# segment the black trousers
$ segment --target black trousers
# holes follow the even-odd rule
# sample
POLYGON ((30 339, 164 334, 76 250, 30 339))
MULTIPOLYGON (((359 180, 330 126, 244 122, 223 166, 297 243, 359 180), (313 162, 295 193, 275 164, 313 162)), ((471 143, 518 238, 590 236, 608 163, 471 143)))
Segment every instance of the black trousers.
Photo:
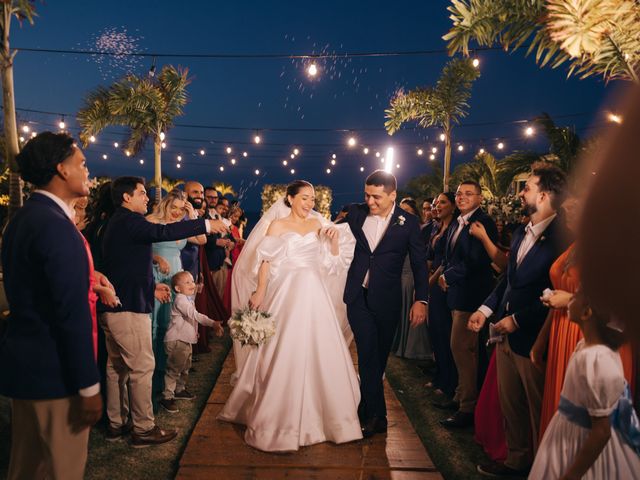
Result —
POLYGON ((367 291, 364 287, 353 303, 347 304, 347 312, 350 325, 354 335, 357 349, 359 368, 361 399, 359 414, 361 420, 366 421, 374 417, 386 417, 386 406, 384 398, 383 377, 394 336, 400 319, 401 307, 400 302, 375 311, 370 308, 367 296, 367 291))

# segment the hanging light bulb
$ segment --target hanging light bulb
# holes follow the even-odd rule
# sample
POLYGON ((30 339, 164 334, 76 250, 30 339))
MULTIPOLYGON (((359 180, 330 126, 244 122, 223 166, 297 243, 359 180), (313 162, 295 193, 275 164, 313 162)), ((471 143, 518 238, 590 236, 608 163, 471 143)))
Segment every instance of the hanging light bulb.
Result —
POLYGON ((369 148, 365 147, 363 150, 363 152, 366 156, 369 152, 369 148))
POLYGON ((261 138, 259 134, 256 134, 254 137, 254 141, 256 144, 260 144, 262 139, 261 138))
POLYGON ((165 134, 166 133, 162 132, 160 134, 160 140, 163 141, 165 140, 165 134))
POLYGON ((375 155, 378 159, 380 156, 380 152, 376 152, 375 155))
POLYGON ((95 143, 96 139, 96 137, 92 135, 89 137, 89 141, 92 143, 95 143))
POLYGON ((288 161, 287 160, 283 160, 282 162, 283 166, 287 166, 288 165, 288 161))
POLYGON ((438 153, 437 152, 437 147, 432 147, 431 152, 434 154, 438 153))
POLYGON ((331 160, 331 165, 336 165, 336 160, 334 159, 331 160))
POLYGON ((66 124, 64 120, 64 116, 63 119, 59 122, 59 126, 60 130, 64 130, 66 128, 66 124))
POLYGON ((219 169, 222 173, 224 170, 224 166, 220 166, 219 169))
POLYGON ((472 61, 472 63, 473 67, 478 68, 480 64, 480 60, 478 58, 474 58, 472 61))
POLYGON ((503 142, 499 142, 497 145, 497 147, 500 151, 501 150, 504 148, 504 144, 503 142))
POLYGON ((129 150, 125 150, 125 152, 124 152, 127 157, 130 157, 131 156, 131 152, 129 150))
POLYGON ((104 160, 107 160, 108 157, 107 154, 103 154, 102 157, 104 160))
POLYGON ((293 153, 293 154, 297 156, 297 154, 298 156, 300 152, 298 148, 294 148, 293 153))
POLYGON ((37 132, 36 131, 32 131, 31 134, 31 138, 33 138, 37 136, 37 132))
POLYGON ((331 169, 329 168, 327 168, 326 171, 327 174, 330 174, 331 173, 331 169))
POLYGON ((246 157, 244 158, 248 157, 248 151, 247 153, 246 151, 242 153, 243 157, 246 157))
POLYGON ((179 162, 177 165, 176 163, 176 166, 179 170, 181 168, 181 164, 179 162))
POLYGON ((292 153, 290 156, 291 159, 294 159, 295 158, 295 154, 292 153))
POLYGON ((485 149, 484 148, 480 148, 479 150, 479 154, 483 154, 485 153, 485 149))
POLYGON ((114 148, 118 148, 119 147, 119 143, 118 142, 114 142, 114 148))
POLYGON ((231 154, 232 152, 232 148, 230 147, 226 147, 226 152, 227 154, 231 154))
POLYGON ((607 117, 609 121, 614 123, 621 124, 622 122, 622 118, 621 116, 614 113, 609 113, 607 117))
POLYGON ((458 151, 462 152, 464 150, 464 146, 462 145, 458 145, 457 150, 458 148, 458 151))
POLYGON ((436 159, 434 158, 436 158, 434 154, 430 154, 429 159, 432 161, 436 159))
POLYGON ((528 137, 532 136, 534 134, 534 130, 533 127, 529 126, 525 129, 525 135, 528 137))
POLYGON ((295 174, 295 169, 291 169, 290 172, 291 174, 295 174))
POLYGON ((180 155, 177 156, 177 161, 180 162, 182 161, 182 156, 180 155))
POLYGON ((361 166, 360 168, 360 172, 364 172, 364 167, 361 166))
POLYGON ((417 155, 421 156, 422 154, 423 156, 423 151, 422 149, 418 149, 417 151, 417 155))
POLYGON ((236 164, 236 159, 234 158, 231 159, 231 164, 234 165, 236 164))
POLYGON ((441 133, 439 139, 440 137, 440 141, 445 141, 445 137, 446 138, 444 133, 441 133))
POLYGON ((205 151, 204 149, 201 149, 200 152, 199 152, 201 156, 204 156, 206 152, 205 151))
POLYGON ((255 175, 259 175, 260 174, 260 170, 258 169, 257 169, 254 171, 255 175))
POLYGON ((400 164, 396 164, 396 168, 399 169, 400 168, 400 164))
POLYGON ((20 136, 19 139, 20 142, 24 142, 25 140, 26 139, 22 136, 20 136))
POLYGON ((337 158, 337 156, 334 152, 334 154, 332 154, 332 158, 335 159, 337 158))
POLYGON ((161 148, 164 149, 166 149, 167 144, 165 143, 167 142, 162 142, 161 144, 161 148))
POLYGON ((144 164, 144 160, 142 159, 140 159, 139 162, 142 166, 144 164))
POLYGON ((314 77, 316 76, 318 72, 318 68, 314 61, 307 66, 307 72, 310 77, 314 77))
POLYGON ((355 137, 350 137, 347 142, 349 147, 354 147, 356 145, 356 141, 355 137))
POLYGON ((29 133, 30 131, 30 127, 27 125, 23 125, 22 127, 22 131, 25 133, 29 133))

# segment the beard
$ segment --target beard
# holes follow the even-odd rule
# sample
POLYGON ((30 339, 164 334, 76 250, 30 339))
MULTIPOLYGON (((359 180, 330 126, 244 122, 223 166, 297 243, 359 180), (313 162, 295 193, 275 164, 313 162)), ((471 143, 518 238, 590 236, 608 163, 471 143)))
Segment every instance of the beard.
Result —
POLYGON ((193 206, 196 210, 202 208, 203 204, 203 203, 202 199, 197 198, 193 198, 189 197, 188 200, 193 206))
POLYGON ((525 203, 522 207, 522 213, 527 216, 531 216, 537 212, 537 207, 534 203, 534 205, 527 204, 525 203))

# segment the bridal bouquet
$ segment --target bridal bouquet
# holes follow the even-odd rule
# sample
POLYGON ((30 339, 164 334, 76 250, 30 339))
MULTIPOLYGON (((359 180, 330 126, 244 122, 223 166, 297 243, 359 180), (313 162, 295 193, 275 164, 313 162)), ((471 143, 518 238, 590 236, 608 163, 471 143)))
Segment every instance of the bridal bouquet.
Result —
POLYGON ((276 332, 275 323, 270 313, 252 309, 248 306, 242 309, 235 310, 228 324, 230 328, 230 334, 233 339, 238 341, 243 345, 249 345, 258 346, 266 343, 276 332))

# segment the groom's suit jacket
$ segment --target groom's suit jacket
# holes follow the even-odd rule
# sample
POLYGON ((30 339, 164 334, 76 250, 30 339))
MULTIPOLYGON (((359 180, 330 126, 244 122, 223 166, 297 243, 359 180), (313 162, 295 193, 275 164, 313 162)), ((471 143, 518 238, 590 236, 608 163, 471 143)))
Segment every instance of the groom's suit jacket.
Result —
POLYGON ((5 291, 9 302, 10 314, 6 331, 0 341, 0 393, 14 399, 41 400, 68 397, 78 394, 80 389, 89 387, 99 382, 99 375, 94 356, 92 321, 88 299, 89 289, 89 261, 81 235, 71 220, 53 200, 42 194, 34 193, 10 222, 3 237, 2 252, 5 291))
POLYGON ((366 204, 354 204, 349 207, 347 218, 350 228, 356 239, 354 257, 348 273, 343 301, 348 304, 354 302, 362 290, 365 275, 369 270, 368 291, 368 303, 373 310, 385 309, 401 305, 401 275, 405 257, 409 253, 415 286, 415 301, 428 301, 428 276, 426 258, 426 248, 420 233, 418 218, 396 207, 386 231, 372 252, 362 227, 370 211, 366 204), (404 217, 404 222, 399 220, 400 215, 404 217))
POLYGON ((497 231, 494 221, 479 207, 471 216, 460 233, 454 244, 452 240, 458 226, 457 219, 453 221, 448 233, 445 255, 443 262, 443 272, 448 288, 446 293, 448 307, 452 310, 471 312, 475 311, 491 291, 494 285, 493 273, 490 258, 481 242, 469 233, 470 225, 477 221, 483 224, 489 237, 493 242, 497 243, 497 231))
POLYGON ((482 303, 494 311, 496 321, 510 315, 514 315, 519 328, 508 336, 510 348, 516 353, 527 358, 531 349, 547 316, 548 310, 539 299, 546 288, 552 288, 549 273, 551 265, 565 249, 567 244, 563 229, 560 225, 562 220, 556 217, 537 240, 518 266, 517 261, 517 253, 525 235, 525 226, 520 226, 513 235, 507 272, 488 298, 482 303))

